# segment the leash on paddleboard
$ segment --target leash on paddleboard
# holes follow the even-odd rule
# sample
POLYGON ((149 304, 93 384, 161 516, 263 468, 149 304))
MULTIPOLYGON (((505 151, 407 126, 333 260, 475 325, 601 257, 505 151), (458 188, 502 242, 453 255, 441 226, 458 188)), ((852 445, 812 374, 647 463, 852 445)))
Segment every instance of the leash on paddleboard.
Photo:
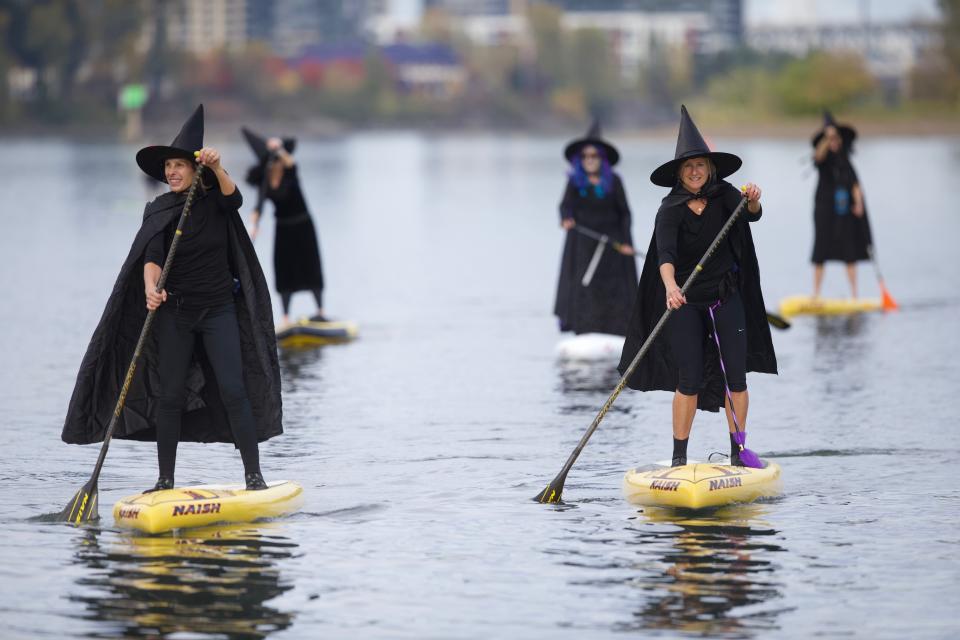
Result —
MULTIPOLYGON (((68 505, 56 516, 56 521, 78 524, 98 519, 98 479, 115 429, 125 404, 125 400, 137 368, 137 363, 153 323, 157 308, 148 312, 142 328, 112 416, 104 435, 103 443, 91 478, 74 496, 68 505)), ((173 259, 181 237, 184 224, 190 212, 203 170, 203 166, 198 164, 159 279, 155 289, 157 293, 161 292, 173 263, 173 259)))
MULTIPOLYGON (((547 486, 544 490, 534 497, 534 501, 542 503, 559 503, 567 475, 587 443, 625 386, 639 363, 649 350, 674 310, 668 307, 627 368, 620 380, 567 460, 560 472, 547 486)), ((681 288, 681 294, 685 294, 703 269, 703 265, 710 259, 717 248, 737 221, 748 200, 744 195, 740 202, 702 257, 681 288)))
POLYGON ((638 255, 642 258, 645 254, 635 252, 632 254, 623 253, 622 249, 628 245, 613 240, 607 235, 582 226, 577 224, 572 228, 581 234, 598 242, 597 246, 581 281, 582 286, 586 287, 590 285, 601 258, 605 250, 608 245, 622 255, 630 257, 638 255))
POLYGON ((710 317, 713 328, 713 334, 718 353, 722 375, 724 382, 724 388, 735 430, 734 439, 738 446, 740 461, 747 467, 762 469, 764 466, 757 454, 751 450, 745 447, 746 436, 745 429, 741 427, 734 404, 732 393, 730 389, 723 356, 719 338, 719 333, 715 317, 715 311, 722 306, 722 302, 718 301, 708 307, 710 317))

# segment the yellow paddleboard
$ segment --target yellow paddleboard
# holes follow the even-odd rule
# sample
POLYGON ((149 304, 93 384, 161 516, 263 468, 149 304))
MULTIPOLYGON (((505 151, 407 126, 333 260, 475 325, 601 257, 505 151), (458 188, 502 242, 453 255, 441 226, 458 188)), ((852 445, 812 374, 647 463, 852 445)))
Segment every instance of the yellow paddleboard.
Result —
POLYGON ((634 504, 649 506, 663 506, 696 509, 750 502, 759 498, 778 496, 781 491, 781 469, 776 463, 765 461, 766 466, 762 469, 707 463, 696 463, 678 467, 663 467, 636 469, 627 472, 623 484, 624 494, 628 501, 634 504))
POLYGON ((295 323, 282 328, 277 331, 277 343, 282 348, 299 348, 314 347, 347 342, 358 337, 358 328, 355 323, 347 321, 318 322, 305 318, 301 318, 295 323))
POLYGON ((822 298, 814 298, 810 296, 789 296, 780 301, 780 314, 787 317, 804 314, 811 315, 841 315, 857 313, 879 311, 883 309, 882 300, 875 298, 838 299, 822 298))
POLYGON ((299 484, 289 481, 268 482, 269 488, 256 491, 248 491, 241 485, 202 485, 138 494, 121 499, 114 506, 113 513, 116 524, 123 528, 134 529, 148 533, 158 533, 179 529, 207 526, 217 523, 239 523, 286 515, 299 509, 303 501, 303 489, 299 484))

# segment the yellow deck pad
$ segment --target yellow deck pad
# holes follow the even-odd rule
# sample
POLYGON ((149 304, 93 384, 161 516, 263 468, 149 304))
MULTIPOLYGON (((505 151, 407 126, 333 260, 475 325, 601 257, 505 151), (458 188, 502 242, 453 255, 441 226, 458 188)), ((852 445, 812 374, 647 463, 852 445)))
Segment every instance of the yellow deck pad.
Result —
POLYGON ((773 497, 782 493, 781 468, 775 463, 766 460, 764 469, 758 469, 721 464, 701 463, 690 464, 678 467, 658 467, 654 469, 632 470, 626 473, 623 483, 623 489, 626 499, 633 504, 649 506, 664 506, 697 509, 749 502, 765 497, 773 497))
POLYGON ((116 524, 122 528, 134 529, 148 533, 160 533, 173 530, 206 526, 218 523, 240 523, 281 516, 294 512, 303 504, 303 489, 299 484, 286 480, 270 482, 267 489, 249 492, 241 485, 202 485, 131 495, 120 500, 114 505, 113 513, 116 524))
POLYGON ((278 345, 282 348, 306 348, 347 342, 357 338, 359 331, 356 323, 345 321, 319 322, 301 318, 296 322, 277 331, 277 337, 278 345))
POLYGON ((842 315, 867 312, 873 312, 882 310, 882 301, 876 298, 837 299, 825 298, 814 298, 810 296, 789 296, 780 301, 780 314, 787 317, 799 315, 842 315))

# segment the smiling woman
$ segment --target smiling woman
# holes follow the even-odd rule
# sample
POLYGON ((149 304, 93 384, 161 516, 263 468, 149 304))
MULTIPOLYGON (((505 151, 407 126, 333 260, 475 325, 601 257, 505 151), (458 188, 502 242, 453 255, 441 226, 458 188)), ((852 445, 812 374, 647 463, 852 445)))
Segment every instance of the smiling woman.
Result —
POLYGON ((748 401, 746 371, 776 372, 776 361, 760 288, 759 271, 749 223, 761 218, 760 188, 752 183, 743 187, 747 214, 736 222, 725 240, 711 249, 742 201, 741 192, 723 179, 739 169, 742 161, 733 154, 710 150, 683 106, 675 158, 661 165, 651 175, 652 183, 672 189, 657 212, 655 230, 640 280, 635 306, 619 369, 624 374, 666 308, 672 311, 664 336, 654 342, 652 357, 646 358, 628 382, 633 389, 673 391, 673 466, 687 465, 687 443, 697 408, 714 411, 724 405, 729 425, 732 464, 754 466, 754 454, 744 448, 748 401), (699 277, 684 291, 677 282, 686 282, 695 271, 699 277))
POLYGON ((266 489, 260 469, 258 443, 282 432, 279 370, 269 295, 261 268, 237 210, 243 202, 239 190, 222 165, 219 151, 203 145, 203 108, 199 106, 170 146, 148 146, 137 153, 137 163, 148 175, 169 184, 171 190, 147 205, 141 228, 134 241, 80 369, 62 435, 65 442, 84 444, 102 440, 123 376, 118 364, 130 361, 139 327, 144 324, 147 311, 155 312, 154 331, 144 345, 144 365, 134 378, 116 429, 116 437, 157 441, 159 477, 152 490, 172 489, 178 441, 231 442, 241 451, 247 489, 266 489), (177 223, 196 171, 203 171, 189 217, 178 228, 177 223), (178 239, 176 261, 167 261, 175 235, 178 239))

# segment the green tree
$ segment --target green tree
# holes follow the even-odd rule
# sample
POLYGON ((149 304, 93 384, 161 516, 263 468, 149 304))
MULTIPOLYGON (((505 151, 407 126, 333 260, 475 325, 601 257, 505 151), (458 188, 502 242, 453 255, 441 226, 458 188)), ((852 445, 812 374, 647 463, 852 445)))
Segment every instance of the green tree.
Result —
POLYGON ((866 68, 862 57, 857 54, 834 54, 822 52, 816 52, 786 65, 776 82, 775 87, 782 110, 789 115, 811 115, 817 113, 825 106, 841 109, 876 96, 876 82, 866 68))
POLYGON ((576 88, 582 91, 590 113, 602 115, 610 110, 619 92, 620 84, 619 72, 613 57, 608 40, 602 32, 592 29, 582 29, 574 32, 567 37, 565 49, 568 53, 565 60, 563 73, 564 85, 568 88, 576 88))

